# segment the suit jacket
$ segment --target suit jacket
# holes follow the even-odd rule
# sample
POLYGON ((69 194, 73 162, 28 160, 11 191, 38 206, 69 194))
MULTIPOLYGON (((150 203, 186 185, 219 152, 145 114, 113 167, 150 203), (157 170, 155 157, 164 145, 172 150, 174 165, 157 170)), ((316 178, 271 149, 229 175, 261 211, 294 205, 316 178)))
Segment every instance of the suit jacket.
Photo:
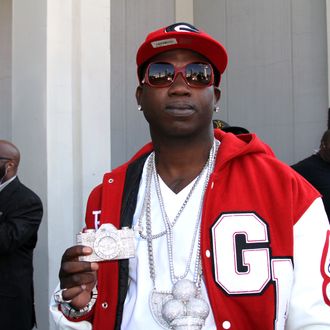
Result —
POLYGON ((319 154, 314 154, 291 166, 308 181, 322 194, 322 198, 329 221, 330 221, 330 164, 322 159, 319 154))
POLYGON ((13 181, 4 188, 0 193, 0 328, 8 330, 31 330, 36 322, 34 306, 33 281, 33 251, 37 242, 37 233, 41 220, 43 212, 42 203, 39 197, 32 191, 21 183, 17 177, 13 181))

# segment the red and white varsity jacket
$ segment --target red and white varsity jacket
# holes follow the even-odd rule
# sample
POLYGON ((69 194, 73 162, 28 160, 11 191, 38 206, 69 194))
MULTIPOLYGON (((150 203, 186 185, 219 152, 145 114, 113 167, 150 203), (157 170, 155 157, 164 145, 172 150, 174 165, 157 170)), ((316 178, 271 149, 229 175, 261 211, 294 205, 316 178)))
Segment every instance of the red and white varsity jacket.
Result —
MULTIPOLYGON (((205 195, 201 226, 201 252, 204 278, 217 329, 223 329, 225 322, 229 320, 230 330, 313 329, 330 328, 330 276, 329 225, 317 191, 292 169, 275 158, 270 148, 262 142, 253 133, 238 136, 215 129, 215 137, 221 141, 214 171, 210 178, 205 195), (318 209, 311 214, 318 214, 317 218, 311 218, 305 212, 313 207, 318 209)), ((86 228, 92 228, 111 221, 117 228, 130 225, 133 217, 141 173, 146 156, 152 151, 152 143, 143 148, 127 163, 105 175, 102 183, 91 192, 87 205, 86 216, 86 228)), ((85 318, 69 321, 76 322, 87 320, 92 323, 94 330, 119 329, 128 282, 128 262, 111 261, 101 263, 98 275, 98 296, 94 309, 85 318)))

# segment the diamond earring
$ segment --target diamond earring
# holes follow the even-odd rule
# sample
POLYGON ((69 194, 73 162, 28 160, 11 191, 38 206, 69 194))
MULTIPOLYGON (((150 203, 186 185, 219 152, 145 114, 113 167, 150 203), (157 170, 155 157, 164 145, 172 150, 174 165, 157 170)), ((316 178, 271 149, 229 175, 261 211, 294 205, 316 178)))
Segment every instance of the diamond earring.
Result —
POLYGON ((219 112, 220 111, 220 107, 219 106, 215 106, 214 108, 214 112, 219 112))
POLYGON ((138 105, 138 111, 141 111, 142 110, 142 106, 140 105, 138 105))

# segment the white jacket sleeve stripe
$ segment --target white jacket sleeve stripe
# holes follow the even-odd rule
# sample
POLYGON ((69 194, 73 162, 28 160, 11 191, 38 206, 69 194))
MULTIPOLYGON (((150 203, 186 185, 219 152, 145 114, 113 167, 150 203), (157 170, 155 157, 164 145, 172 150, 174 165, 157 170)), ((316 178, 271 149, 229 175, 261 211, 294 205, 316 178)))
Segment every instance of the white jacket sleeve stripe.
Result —
MULTIPOLYGON (((321 265, 322 255, 326 241, 326 237, 325 233, 330 229, 328 219, 324 209, 323 203, 321 198, 317 198, 311 205, 299 220, 294 227, 294 274, 293 285, 289 309, 289 318, 286 326, 286 330, 296 330, 300 329, 309 330, 313 330, 330 329, 330 308, 323 299, 322 287, 324 280, 321 273, 321 268, 326 265, 321 265)), ((328 264, 330 260, 325 260, 328 264)))

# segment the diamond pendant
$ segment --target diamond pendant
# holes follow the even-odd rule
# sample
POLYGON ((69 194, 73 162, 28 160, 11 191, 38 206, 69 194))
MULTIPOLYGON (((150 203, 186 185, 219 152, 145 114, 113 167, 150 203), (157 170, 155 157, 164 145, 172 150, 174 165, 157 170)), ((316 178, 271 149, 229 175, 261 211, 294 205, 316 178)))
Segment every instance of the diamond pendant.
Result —
POLYGON ((166 329, 169 329, 167 322, 163 319, 162 314, 162 308, 164 304, 172 299, 173 299, 173 295, 169 292, 161 292, 157 291, 154 289, 151 293, 150 295, 149 302, 151 312, 154 319, 159 325, 166 329))
POLYGON ((165 329, 184 330, 201 330, 209 313, 209 307, 205 300, 201 299, 198 294, 198 290, 194 282, 186 279, 183 279, 176 282, 173 286, 172 293, 160 292, 153 290, 150 297, 150 309, 155 320, 165 329))

